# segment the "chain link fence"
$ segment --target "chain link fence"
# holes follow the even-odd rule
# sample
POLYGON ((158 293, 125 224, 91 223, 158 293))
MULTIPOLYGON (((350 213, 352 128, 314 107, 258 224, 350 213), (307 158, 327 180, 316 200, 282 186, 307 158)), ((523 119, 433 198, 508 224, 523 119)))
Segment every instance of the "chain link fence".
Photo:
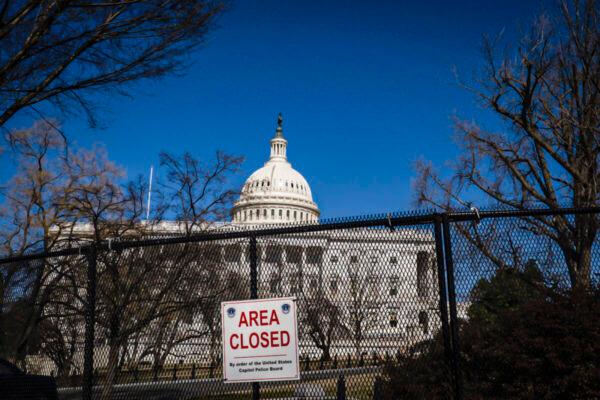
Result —
MULTIPOLYGON (((497 276, 499 270, 535 268, 546 286, 569 287, 572 279, 561 245, 537 225, 559 219, 575 225, 575 218, 597 219, 597 210, 534 210, 522 213, 498 211, 440 214, 393 215, 316 224, 246 230, 229 228, 186 237, 153 238, 113 242, 2 259, 1 355, 30 374, 53 376, 61 399, 290 399, 310 396, 323 399, 356 399, 395 398, 395 383, 411 387, 405 398, 433 398, 432 386, 446 398, 472 397, 474 389, 469 386, 471 354, 463 350, 461 325, 469 322, 482 285, 497 276), (221 303, 226 300, 295 297, 297 306, 300 380, 256 383, 224 383, 221 303), (430 368, 426 381, 405 374, 406 370, 430 368)), ((595 231, 588 259, 592 285, 597 284, 600 271, 595 231)))

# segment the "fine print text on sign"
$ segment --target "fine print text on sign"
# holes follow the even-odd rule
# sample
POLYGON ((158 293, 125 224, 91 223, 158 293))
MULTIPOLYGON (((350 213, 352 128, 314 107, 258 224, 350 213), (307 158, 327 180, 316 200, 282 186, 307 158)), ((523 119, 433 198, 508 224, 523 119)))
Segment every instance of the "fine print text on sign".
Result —
POLYGON ((296 302, 294 297, 282 298, 262 299, 225 302, 221 303, 223 355, 223 377, 225 382, 242 382, 265 381, 294 380, 300 379, 298 357, 297 322, 296 302))

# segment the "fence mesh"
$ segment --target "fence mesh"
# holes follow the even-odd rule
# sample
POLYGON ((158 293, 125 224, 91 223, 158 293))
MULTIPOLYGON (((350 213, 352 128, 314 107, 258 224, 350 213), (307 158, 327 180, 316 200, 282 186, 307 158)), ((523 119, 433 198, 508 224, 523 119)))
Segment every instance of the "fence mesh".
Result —
POLYGON ((600 393, 599 379, 600 351, 596 343, 600 337, 598 284, 600 276, 600 250, 595 227, 587 233, 584 224, 594 223, 598 216, 594 213, 558 215, 521 215, 450 223, 450 234, 455 286, 458 333, 455 353, 459 355, 457 370, 459 374, 461 395, 466 398, 596 398, 600 393), (591 288, 591 292, 577 293, 576 286, 591 288))
MULTIPOLYGON (((468 397, 483 389, 470 386, 472 357, 467 326, 477 311, 487 283, 498 281, 499 271, 540 271, 513 275, 521 280, 536 279, 546 287, 570 287, 571 279, 563 247, 534 228, 541 218, 527 216, 480 219, 480 215, 446 220, 449 236, 443 239, 440 214, 409 217, 404 223, 383 219, 363 220, 352 229, 341 223, 298 229, 239 232, 171 242, 141 242, 60 256, 18 260, 1 264, 2 274, 0 321, 1 356, 30 374, 52 376, 61 399, 97 398, 102 399, 240 399, 263 398, 282 399, 302 397, 347 399, 468 397), (299 380, 253 383, 224 383, 221 303, 225 301, 295 297, 298 313, 299 380), (93 333, 93 346, 89 350, 91 390, 85 379, 86 335, 93 333), (92 259, 96 272, 92 283, 89 275, 92 259), (425 371, 425 379, 414 371, 425 371)), ((592 286, 598 282, 600 268, 598 244, 594 236, 589 259, 592 286)), ((576 218, 567 214, 565 222, 576 218)), ((32 388, 19 388, 25 394, 32 388)))

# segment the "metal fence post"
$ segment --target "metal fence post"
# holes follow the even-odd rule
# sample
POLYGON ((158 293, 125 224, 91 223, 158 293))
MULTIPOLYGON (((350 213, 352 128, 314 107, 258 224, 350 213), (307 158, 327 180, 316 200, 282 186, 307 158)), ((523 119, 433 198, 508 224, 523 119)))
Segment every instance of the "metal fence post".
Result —
POLYGON ((454 376, 455 398, 459 400, 463 398, 462 381, 460 362, 460 354, 459 331, 457 314, 456 295, 455 281, 453 260, 451 239, 450 226, 449 220, 447 214, 444 214, 442 220, 443 226, 444 248, 444 256, 446 264, 448 287, 448 291, 450 311, 450 321, 452 345, 452 360, 454 376))
POLYGON ((439 214, 434 217, 434 231, 436 254, 439 296, 439 304, 440 316, 442 327, 442 332, 444 344, 444 351, 447 365, 451 370, 452 366, 452 347, 451 347, 448 311, 448 307, 446 283, 446 270, 444 260, 444 256, 442 230, 442 218, 439 214))
POLYGON ((338 377, 337 383, 336 394, 336 400, 346 400, 346 383, 345 378, 343 373, 341 373, 338 377))
MULTIPOLYGON (((258 261, 257 252, 257 245, 255 236, 251 236, 249 245, 250 267, 250 299, 258 299, 258 276, 257 259, 258 261)), ((260 384, 257 382, 252 382, 252 400, 260 400, 260 384)))
POLYGON ((86 255, 87 261, 87 287, 85 311, 85 324, 84 361, 83 372, 82 395, 82 400, 92 400, 93 379, 94 351, 95 331, 94 333, 95 323, 96 289, 97 269, 97 251, 95 246, 92 246, 86 255))

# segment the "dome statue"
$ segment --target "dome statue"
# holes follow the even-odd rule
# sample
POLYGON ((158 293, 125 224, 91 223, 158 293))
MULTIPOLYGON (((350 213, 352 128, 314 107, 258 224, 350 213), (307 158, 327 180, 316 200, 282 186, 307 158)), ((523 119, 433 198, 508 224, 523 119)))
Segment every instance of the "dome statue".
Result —
POLYGON ((310 186, 304 177, 294 169, 287 159, 287 141, 283 136, 282 124, 283 120, 279 113, 276 132, 270 143, 271 148, 270 157, 263 167, 252 173, 243 186, 239 200, 235 203, 232 212, 232 219, 234 223, 259 224, 300 222, 317 221, 320 213, 318 208, 312 197, 310 186))

